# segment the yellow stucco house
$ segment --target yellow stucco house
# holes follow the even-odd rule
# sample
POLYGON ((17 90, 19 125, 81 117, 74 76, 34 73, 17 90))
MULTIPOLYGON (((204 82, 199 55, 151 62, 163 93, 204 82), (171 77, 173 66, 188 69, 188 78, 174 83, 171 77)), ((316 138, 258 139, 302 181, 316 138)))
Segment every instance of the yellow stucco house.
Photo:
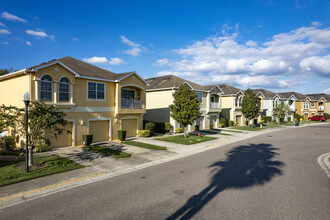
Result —
POLYGON ((225 84, 219 84, 218 86, 220 87, 223 92, 222 96, 221 105, 222 111, 220 116, 225 118, 229 121, 233 121, 238 125, 240 126, 245 125, 246 120, 242 113, 241 108, 242 110, 242 103, 244 95, 243 91, 235 87, 225 84))
POLYGON ((71 135, 63 134, 56 139, 51 139, 51 146, 56 147, 82 145, 82 135, 87 134, 93 134, 93 142, 100 142, 118 139, 117 131, 123 129, 127 131, 127 137, 137 136, 137 131, 143 127, 143 116, 146 111, 146 81, 135 72, 129 72, 117 74, 84 62, 70 57, 65 57, 60 59, 57 59, 8 74, 0 77, 0 104, 11 105, 19 107, 24 107, 23 94, 29 92, 31 96, 31 101, 43 101, 48 104, 54 105, 62 111, 66 113, 66 119, 68 122, 67 129, 71 131, 71 135))
POLYGON ((310 94, 306 95, 305 99, 304 99, 300 102, 299 103, 297 107, 297 113, 300 115, 304 116, 305 119, 309 119, 307 118, 318 115, 322 115, 326 112, 329 111, 329 104, 328 95, 321 93, 319 94, 310 94))

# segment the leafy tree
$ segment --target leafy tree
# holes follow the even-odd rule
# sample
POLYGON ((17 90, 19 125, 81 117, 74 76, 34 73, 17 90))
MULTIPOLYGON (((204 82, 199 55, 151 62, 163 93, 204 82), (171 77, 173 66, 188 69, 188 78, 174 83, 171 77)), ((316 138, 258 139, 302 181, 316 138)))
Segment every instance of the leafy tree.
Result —
MULTIPOLYGON (((31 108, 29 112, 29 126, 30 130, 29 135, 29 166, 33 165, 33 150, 37 144, 50 143, 49 137, 53 137, 57 138, 57 134, 58 136, 67 130, 63 127, 68 123, 64 118, 66 114, 63 112, 59 111, 56 107, 52 105, 48 105, 42 102, 33 102, 31 108), (47 132, 47 138, 44 136, 47 132)), ((67 133, 71 133, 68 130, 67 133)))
POLYGON ((0 76, 3 75, 16 71, 18 71, 13 68, 3 69, 1 67, 0 72, 0 76))
POLYGON ((18 108, 14 106, 7 106, 4 105, 0 106, 0 132, 2 132, 4 130, 10 130, 12 136, 16 137, 16 136, 22 128, 23 124, 21 123, 24 117, 24 109, 22 108, 18 108))
POLYGON ((242 105, 242 113, 244 116, 244 117, 248 119, 248 123, 259 114, 260 106, 261 106, 260 99, 258 99, 251 89, 247 89, 243 98, 242 105))
POLYGON ((289 113, 290 109, 288 105, 284 104, 284 102, 280 102, 280 103, 276 105, 273 109, 273 116, 277 118, 278 120, 278 124, 280 124, 280 120, 281 118, 285 118, 285 116, 289 113))
POLYGON ((200 109, 200 103, 194 91, 193 92, 187 84, 182 84, 179 88, 173 95, 174 99, 173 103, 169 106, 171 113, 171 117, 179 123, 183 125, 184 127, 184 135, 185 139, 187 137, 186 132, 186 128, 189 124, 192 125, 195 120, 201 116, 200 109))

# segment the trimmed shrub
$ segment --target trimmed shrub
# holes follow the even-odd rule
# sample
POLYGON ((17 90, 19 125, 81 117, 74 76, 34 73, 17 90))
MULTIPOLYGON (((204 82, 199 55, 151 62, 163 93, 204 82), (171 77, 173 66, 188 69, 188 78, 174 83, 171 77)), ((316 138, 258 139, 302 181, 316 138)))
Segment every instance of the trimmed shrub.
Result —
POLYGON ((220 118, 220 123, 224 126, 222 127, 226 127, 229 125, 227 123, 229 122, 224 118, 220 118))
POLYGON ((155 133, 165 133, 166 131, 165 126, 165 122, 153 122, 155 125, 155 133))
POLYGON ((288 117, 287 120, 288 121, 290 122, 291 121, 291 117, 288 117))
POLYGON ((91 134, 87 134, 82 136, 83 138, 83 142, 84 146, 90 146, 93 141, 93 135, 91 134))
POLYGON ((218 126, 220 128, 224 127, 222 123, 219 123, 218 126))
POLYGON ((297 120, 301 120, 299 119, 304 117, 299 115, 300 114, 295 113, 294 115, 294 119, 295 117, 297 120))
POLYGON ((126 137, 126 130, 118 130, 118 139, 121 141, 125 141, 126 137))
POLYGON ((235 125, 234 121, 230 120, 232 121, 229 121, 229 126, 234 126, 235 125))
POLYGON ((330 117, 330 114, 328 113, 324 113, 324 115, 329 121, 330 117))
POLYGON ((213 129, 213 125, 212 124, 208 126, 210 127, 208 128, 213 129))
POLYGON ((165 122, 165 131, 167 132, 171 132, 173 128, 173 127, 170 122, 165 122))
POLYGON ((35 152, 43 152, 47 151, 51 149, 50 145, 49 145, 45 143, 40 143, 36 144, 36 145, 33 150, 35 152))
POLYGON ((177 133, 182 133, 183 132, 183 128, 176 128, 175 131, 177 133))
POLYGON ((149 130, 150 131, 150 135, 154 135, 156 129, 156 125, 152 122, 148 122, 147 124, 146 122, 145 129, 145 130, 149 130))
POLYGON ((275 123, 276 121, 276 119, 272 119, 271 123, 272 122, 275 123))
POLYGON ((262 124, 266 121, 262 120, 259 120, 261 121, 258 123, 262 124))
POLYGON ((6 151, 13 151, 16 146, 16 141, 14 136, 7 136, 3 137, 3 146, 6 151))
POLYGON ((148 130, 139 130, 138 132, 138 136, 141 137, 150 137, 150 131, 148 130))
POLYGON ((199 125, 195 125, 195 131, 199 131, 200 130, 200 126, 199 125))
POLYGON ((262 115, 262 120, 264 120, 264 122, 269 123, 267 122, 272 122, 272 117, 270 116, 266 116, 262 115))

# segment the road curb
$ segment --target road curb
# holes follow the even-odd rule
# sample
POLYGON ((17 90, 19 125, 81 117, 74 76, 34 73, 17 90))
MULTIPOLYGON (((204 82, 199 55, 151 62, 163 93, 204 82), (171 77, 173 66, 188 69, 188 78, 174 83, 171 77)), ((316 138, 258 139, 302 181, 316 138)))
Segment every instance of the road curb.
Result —
POLYGON ((326 153, 318 157, 318 162, 322 169, 325 171, 329 178, 330 178, 330 162, 329 160, 330 156, 330 152, 328 153, 326 153))

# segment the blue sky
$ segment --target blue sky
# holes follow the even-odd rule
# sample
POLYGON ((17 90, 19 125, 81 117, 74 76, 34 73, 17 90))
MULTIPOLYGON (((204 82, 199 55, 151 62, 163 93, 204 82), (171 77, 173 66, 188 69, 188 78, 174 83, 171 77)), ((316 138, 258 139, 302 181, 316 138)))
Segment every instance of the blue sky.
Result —
POLYGON ((173 74, 201 84, 227 83, 240 88, 266 88, 276 92, 287 91, 295 91, 303 93, 330 92, 330 0, 290 0, 220 1, 158 1, 154 0, 146 1, 97 1, 32 1, 0 0, 0 68, 10 68, 21 69, 53 59, 69 56, 85 61, 117 73, 135 70, 143 77, 147 78, 162 75, 173 74))

